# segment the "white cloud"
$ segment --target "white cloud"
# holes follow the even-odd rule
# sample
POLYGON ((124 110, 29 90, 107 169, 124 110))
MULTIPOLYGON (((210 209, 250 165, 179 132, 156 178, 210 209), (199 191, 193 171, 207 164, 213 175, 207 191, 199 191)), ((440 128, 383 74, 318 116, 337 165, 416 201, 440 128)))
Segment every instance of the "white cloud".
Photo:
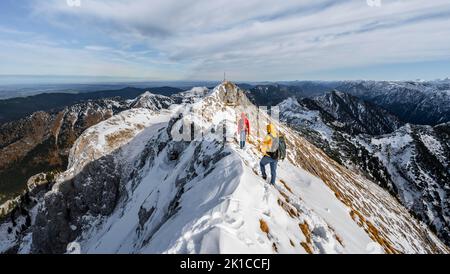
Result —
MULTIPOLYGON (((94 32, 101 36, 107 36, 115 41, 116 45, 92 45, 97 41, 88 41, 84 48, 79 50, 61 50, 63 55, 75 52, 82 59, 95 60, 95 64, 79 64, 79 68, 89 72, 97 72, 121 74, 157 75, 163 78, 184 78, 207 79, 218 78, 225 69, 235 78, 248 80, 295 79, 304 74, 342 68, 403 62, 414 62, 450 58, 450 6, 447 0, 385 0, 380 7, 369 7, 365 0, 341 1, 301 1, 287 0, 275 2, 271 0, 226 1, 222 0, 204 1, 168 0, 145 1, 141 0, 130 1, 118 0, 83 0, 78 8, 69 7, 64 1, 35 1, 34 14, 66 28, 74 28, 82 32, 94 32), (145 45, 146 49, 137 51, 132 49, 134 45, 145 45)), ((76 57, 69 60, 77 63, 76 57)))

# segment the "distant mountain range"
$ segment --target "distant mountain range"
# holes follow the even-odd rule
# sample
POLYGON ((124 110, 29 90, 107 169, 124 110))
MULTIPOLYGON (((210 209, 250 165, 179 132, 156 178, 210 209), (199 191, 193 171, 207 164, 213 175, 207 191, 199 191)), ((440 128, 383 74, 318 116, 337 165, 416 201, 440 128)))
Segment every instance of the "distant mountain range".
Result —
POLYGON ((77 103, 89 100, 95 100, 105 98, 112 98, 116 97, 123 100, 132 99, 147 91, 151 91, 153 93, 168 96, 184 91, 180 88, 168 87, 158 87, 146 89, 142 88, 127 87, 119 90, 109 90, 80 93, 47 93, 35 95, 27 97, 21 97, 3 100, 0 100, 0 124, 10 121, 13 121, 27 116, 37 111, 52 111, 56 112, 67 106, 77 103))
POLYGON ((275 105, 290 97, 305 98, 309 98, 322 95, 332 90, 344 92, 374 104, 389 111, 399 117, 402 121, 415 124, 432 125, 449 122, 450 120, 450 80, 441 80, 437 81, 346 81, 330 82, 312 81, 286 82, 282 84, 268 84, 253 86, 248 89, 247 96, 255 103, 259 105, 275 105))
POLYGON ((341 83, 336 89, 353 95, 364 100, 369 101, 390 111, 406 122, 417 124, 430 125, 436 125, 442 123, 450 122, 450 81, 418 82, 402 82, 380 81, 349 81, 341 83))
MULTIPOLYGON (((329 82, 323 81, 300 81, 275 83, 249 84, 243 83, 239 84, 249 98, 257 105, 275 105, 290 97, 303 98, 310 98, 322 95, 333 90, 347 93, 386 109, 403 121, 415 124, 434 125, 450 121, 450 80, 441 80, 437 81, 334 81, 329 82)), ((84 101, 104 98, 119 97, 123 99, 132 99, 148 90, 155 94, 169 96, 180 92, 186 88, 164 86, 149 88, 126 87, 122 89, 95 91, 88 91, 76 93, 46 93, 27 97, 13 98, 5 100, 0 100, 0 124, 9 121, 17 120, 40 110, 47 111, 54 109, 58 110, 65 106, 84 101)))

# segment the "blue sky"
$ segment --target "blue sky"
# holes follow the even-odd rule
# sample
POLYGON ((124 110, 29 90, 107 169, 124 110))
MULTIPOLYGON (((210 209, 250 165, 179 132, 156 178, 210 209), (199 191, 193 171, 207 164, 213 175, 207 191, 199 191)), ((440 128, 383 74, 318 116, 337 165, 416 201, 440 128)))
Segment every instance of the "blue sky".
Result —
POLYGON ((433 79, 450 77, 450 4, 448 0, 353 0, 343 1, 319 0, 311 1, 289 0, 279 1, 265 0, 229 1, 146 0, 80 0, 80 5, 71 5, 78 0, 1 0, 0 7, 0 75, 42 75, 108 77, 119 79, 156 80, 219 80, 225 70, 230 78, 237 81, 284 80, 332 80, 355 79, 392 80, 433 79))

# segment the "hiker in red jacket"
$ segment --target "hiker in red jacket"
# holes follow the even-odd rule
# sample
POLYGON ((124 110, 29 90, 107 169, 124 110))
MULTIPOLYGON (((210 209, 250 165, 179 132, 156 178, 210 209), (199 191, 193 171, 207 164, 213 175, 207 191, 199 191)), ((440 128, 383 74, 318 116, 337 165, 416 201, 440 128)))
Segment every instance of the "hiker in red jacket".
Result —
POLYGON ((245 146, 245 144, 247 137, 250 133, 250 126, 249 121, 247 117, 243 111, 241 114, 241 117, 238 122, 238 133, 240 137, 240 147, 242 150, 245 146))

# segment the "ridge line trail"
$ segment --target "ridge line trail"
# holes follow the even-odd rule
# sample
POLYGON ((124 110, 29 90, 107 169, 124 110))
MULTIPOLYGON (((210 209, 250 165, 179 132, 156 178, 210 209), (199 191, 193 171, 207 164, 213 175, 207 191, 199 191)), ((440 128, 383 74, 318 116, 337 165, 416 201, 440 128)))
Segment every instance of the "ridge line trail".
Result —
MULTIPOLYGON (((272 188, 260 175, 259 161, 263 155, 257 147, 266 134, 266 124, 271 123, 288 138, 292 138, 297 135, 287 127, 274 120, 265 109, 260 109, 244 98, 238 105, 229 106, 219 104, 217 112, 206 112, 211 104, 203 104, 201 108, 212 117, 213 124, 225 122, 227 139, 226 144, 238 158, 243 172, 240 177, 240 183, 230 196, 239 204, 239 212, 233 213, 225 209, 227 213, 232 215, 239 214, 253 217, 245 219, 245 226, 252 230, 256 227, 259 235, 262 230, 268 238, 258 242, 262 244, 275 244, 273 251, 292 253, 289 243, 293 238, 298 245, 294 248, 297 253, 299 240, 309 245, 302 252, 325 253, 364 253, 367 245, 373 242, 363 229, 351 218, 349 208, 334 196, 336 195, 323 180, 295 163, 290 156, 284 162, 278 161, 276 186, 272 188), (250 133, 246 147, 242 150, 238 147, 237 121, 241 112, 246 114, 250 122, 250 133), (272 240, 280 238, 283 248, 272 240), (301 229, 302 225, 308 228, 301 229)), ((304 147, 287 147, 288 151, 296 152, 304 147)), ((216 93, 217 97, 220 101, 220 93, 216 93)), ((271 168, 266 165, 266 171, 271 168)), ((291 141, 291 145, 298 144, 291 141)))
MULTIPOLYGON (((262 208, 248 207, 246 209, 257 213, 256 217, 265 222, 270 227, 277 223, 278 214, 273 215, 269 205, 275 202, 283 209, 287 216, 296 219, 299 225, 303 224, 311 230, 308 232, 301 232, 306 242, 310 242, 312 252, 317 253, 323 253, 327 252, 338 253, 342 253, 344 243, 340 243, 341 237, 329 223, 313 209, 306 205, 298 193, 294 192, 286 182, 278 175, 275 187, 263 180, 259 174, 250 174, 259 178, 257 181, 258 184, 263 184, 262 208)), ((234 140, 231 145, 236 151, 240 157, 244 168, 249 168, 258 161, 258 155, 253 147, 248 147, 243 150, 239 148, 234 140)), ((278 246, 283 241, 277 235, 269 233, 267 238, 278 246)), ((238 198, 224 197, 225 199, 239 203, 241 202, 238 198)), ((266 239, 257 239, 262 243, 266 239)), ((244 177, 243 185, 247 184, 244 177)), ((305 188, 304 185, 299 187, 305 188)))
MULTIPOLYGON (((255 142, 255 137, 251 134, 249 135, 244 149, 240 149, 238 142, 239 142, 239 137, 236 130, 234 130, 232 140, 228 142, 230 145, 237 153, 240 157, 244 166, 250 167, 259 179, 258 182, 263 184, 264 191, 263 202, 267 207, 263 209, 258 209, 265 215, 270 217, 271 213, 268 205, 269 193, 270 184, 268 180, 270 176, 269 174, 267 180, 263 180, 260 174, 259 160, 264 156, 259 150, 258 146, 260 145, 259 138, 263 140, 264 136, 260 136, 255 142)), ((282 180, 279 172, 284 169, 281 165, 281 161, 279 160, 277 170, 277 180, 275 186, 272 187, 277 190, 281 196, 286 195, 287 192, 293 193, 285 183, 281 183, 282 180), (280 184, 283 185, 284 191, 280 190, 280 184)), ((226 113, 232 113, 232 120, 227 117, 224 119, 236 125, 237 125, 238 121, 237 119, 239 111, 235 107, 225 106, 222 111, 226 113)), ((268 122, 272 122, 267 116, 262 119, 268 122)), ((291 200, 299 200, 298 198, 290 195, 291 200)), ((259 128, 253 127, 253 130, 260 130, 259 128)), ((269 165, 265 168, 270 170, 269 165)), ((307 186, 311 185, 308 181, 307 186)))
MULTIPOLYGON (((258 193, 254 193, 254 197, 261 200, 264 205, 260 208, 250 207, 242 210, 256 211, 257 217, 271 225, 277 225, 278 214, 274 215, 270 205, 274 204, 282 208, 288 217, 293 214, 299 225, 303 224, 310 229, 309 236, 302 231, 304 237, 311 237, 310 242, 310 249, 315 253, 323 253, 328 252, 335 253, 361 251, 361 244, 347 239, 352 238, 347 231, 335 229, 338 225, 349 221, 352 228, 348 231, 358 230, 358 234, 362 234, 362 230, 349 216, 349 209, 339 201, 334 200, 334 194, 321 179, 298 167, 289 161, 289 157, 283 161, 278 161, 277 170, 277 179, 274 187, 262 179, 260 172, 259 162, 263 154, 258 150, 259 141, 264 138, 265 132, 258 137, 251 134, 262 130, 255 124, 244 149, 240 149, 236 129, 234 129, 232 139, 228 141, 228 145, 239 155, 244 171, 250 173, 242 177, 243 185, 258 183, 263 189, 262 197, 258 197, 258 193), (252 183, 248 176, 256 177, 257 181, 252 183)), ((234 124, 237 124, 236 114, 238 110, 226 106, 226 112, 233 114, 225 119, 234 124)), ((259 127, 265 128, 265 123, 272 122, 270 118, 259 115, 264 120, 258 123, 259 127)), ((286 131, 285 126, 276 124, 278 131, 286 131)), ((366 242, 372 242, 365 233, 361 237, 366 242)), ((274 234, 270 239, 278 241, 274 234)), ((270 171, 270 166, 265 168, 270 171)), ((242 202, 238 200, 239 205, 242 202)))

